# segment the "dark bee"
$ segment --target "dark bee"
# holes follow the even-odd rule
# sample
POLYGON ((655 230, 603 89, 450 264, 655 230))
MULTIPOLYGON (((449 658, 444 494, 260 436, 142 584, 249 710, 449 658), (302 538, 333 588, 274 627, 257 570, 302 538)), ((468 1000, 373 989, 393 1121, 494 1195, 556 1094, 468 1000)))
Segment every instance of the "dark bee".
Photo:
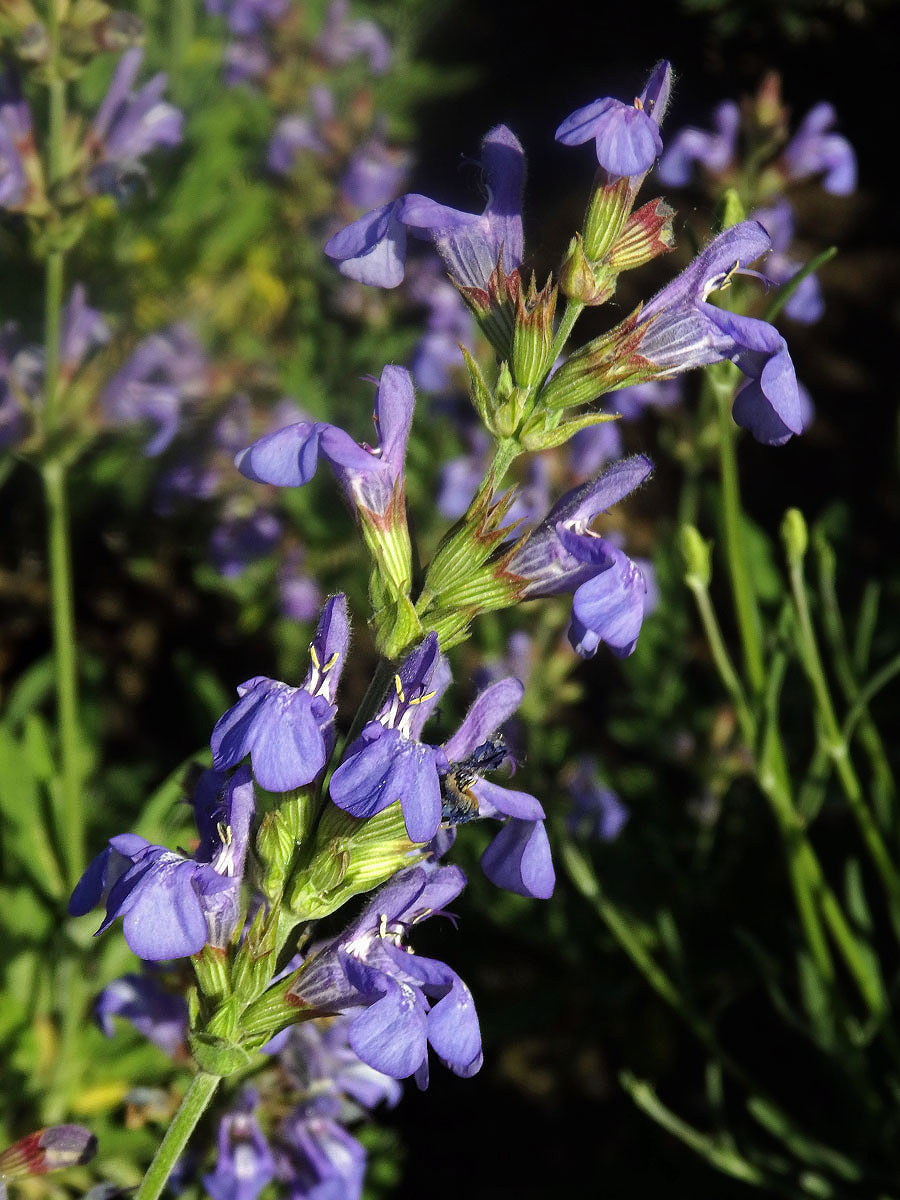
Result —
POLYGON ((479 813, 477 796, 471 791, 471 785, 486 772, 496 770, 508 754, 508 749, 502 737, 498 734, 476 747, 470 755, 461 761, 450 763, 447 773, 440 777, 442 801, 441 817, 443 822, 454 826, 476 819, 479 813))

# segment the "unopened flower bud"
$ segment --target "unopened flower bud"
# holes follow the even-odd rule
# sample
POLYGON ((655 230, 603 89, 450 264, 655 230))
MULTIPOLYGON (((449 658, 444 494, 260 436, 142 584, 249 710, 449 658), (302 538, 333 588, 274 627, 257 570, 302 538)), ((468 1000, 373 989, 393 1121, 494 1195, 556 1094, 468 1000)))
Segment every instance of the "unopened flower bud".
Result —
POLYGON ((615 291, 615 279, 603 265, 590 263, 585 255, 583 241, 580 234, 576 234, 571 243, 566 257, 561 268, 559 286, 564 295, 587 306, 598 306, 610 299, 615 291))
POLYGON ((805 518, 800 510, 796 508, 791 508, 785 513, 781 527, 781 536, 789 562, 792 566, 800 564, 805 556, 808 546, 808 530, 805 518))
POLYGON ((686 524, 682 526, 680 533, 680 548, 685 567, 685 581, 690 587, 708 588, 711 580, 711 547, 709 542, 702 538, 695 526, 686 524))
POLYGON ((542 379, 551 364, 549 358, 553 340, 553 323, 557 292, 549 280, 543 289, 538 293, 533 275, 528 292, 523 296, 521 289, 517 297, 516 323, 513 340, 512 367, 514 377, 520 387, 528 387, 542 379))

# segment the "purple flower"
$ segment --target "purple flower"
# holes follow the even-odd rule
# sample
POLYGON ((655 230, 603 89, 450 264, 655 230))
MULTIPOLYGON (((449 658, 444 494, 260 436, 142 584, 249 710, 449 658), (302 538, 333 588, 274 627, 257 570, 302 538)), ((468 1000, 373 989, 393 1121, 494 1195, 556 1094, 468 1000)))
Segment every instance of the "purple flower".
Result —
POLYGON ((305 1021, 289 1028, 284 1046, 279 1050, 279 1063, 307 1098, 305 1111, 343 1117, 357 1114, 359 1109, 372 1109, 383 1102, 392 1108, 399 1100, 403 1091, 397 1080, 378 1071, 362 1061, 348 1043, 350 1016, 344 1015, 325 1022, 305 1021))
POLYGON ((21 209, 28 200, 29 182, 26 160, 35 160, 35 154, 29 109, 23 97, 17 76, 10 70, 0 71, 0 208, 15 211, 21 209))
POLYGON ((346 0, 331 0, 325 22, 315 45, 316 52, 330 65, 338 66, 350 61, 357 56, 364 55, 368 58, 370 71, 377 75, 384 74, 390 67, 393 55, 390 42, 378 25, 368 20, 347 20, 349 6, 346 0))
POLYGON ((502 787, 483 778, 479 769, 491 769, 497 764, 496 755, 506 752, 502 741, 495 743, 494 735, 519 707, 525 689, 518 679, 510 677, 501 680, 485 689, 474 702, 458 730, 442 747, 448 766, 444 774, 444 817, 454 825, 477 817, 509 819, 482 856, 482 866, 488 878, 497 886, 530 897, 547 898, 553 893, 555 878, 547 835, 544 826, 545 813, 537 799, 530 794, 502 787), (474 810, 467 809, 474 800, 474 810), (490 765, 480 768, 482 761, 490 765))
POLYGON ((37 360, 38 372, 34 371, 35 357, 31 347, 23 347, 18 327, 13 321, 0 326, 0 450, 16 445, 27 436, 30 426, 29 411, 41 391, 43 367, 42 359, 37 360))
MULTIPOLYGON (((803 264, 791 258, 787 252, 793 240, 794 231, 793 210, 789 200, 783 199, 769 206, 755 210, 751 215, 752 219, 759 221, 771 238, 773 248, 765 262, 765 274, 768 280, 776 285, 787 284, 802 268, 803 264)), ((803 279, 784 307, 785 315, 804 324, 812 324, 819 320, 824 312, 824 300, 819 282, 815 275, 811 274, 803 279)))
POLYGON ((671 66, 662 59, 654 68, 640 97, 630 105, 609 97, 596 100, 570 114, 559 126, 555 135, 556 140, 567 146, 579 145, 594 138, 598 162, 611 177, 631 177, 643 175, 663 151, 659 128, 667 106, 671 82, 671 66))
POLYGON ((285 1196, 290 1200, 361 1200, 366 1164, 366 1152, 362 1145, 336 1121, 328 1116, 308 1114, 299 1108, 281 1123, 277 1148, 277 1178, 285 1185, 285 1196))
POLYGON ((310 648, 311 663, 303 684, 300 688, 263 677, 251 678, 238 686, 239 701, 218 720, 211 737, 214 766, 221 771, 233 767, 249 755, 256 781, 268 791, 285 792, 309 783, 323 770, 334 744, 335 695, 346 655, 349 639, 345 596, 339 593, 327 600, 310 648))
POLYGON ((180 111, 161 99, 168 79, 164 73, 157 74, 136 93, 132 91, 143 57, 143 49, 133 47, 124 53, 115 72, 108 91, 96 115, 89 137, 93 164, 89 174, 89 183, 98 191, 109 191, 110 169, 119 165, 132 166, 156 146, 176 146, 182 139, 183 118, 180 111))
POLYGON ((401 283, 405 268, 407 233, 432 242, 442 257, 452 278, 462 286, 485 290, 502 254, 503 269, 509 274, 521 264, 523 249, 521 202, 524 179, 524 155, 518 140, 507 127, 498 125, 483 139, 481 160, 488 200, 481 215, 448 208, 420 194, 408 194, 363 216, 333 236, 325 246, 325 252, 339 263, 339 271, 349 278, 375 286, 391 288, 401 283))
POLYGON ((260 37, 242 37, 228 44, 225 48, 223 64, 223 78, 226 86, 233 87, 262 78, 267 72, 271 65, 270 55, 266 45, 260 37))
POLYGON ((733 419, 765 444, 782 444, 804 428, 803 415, 793 365, 784 339, 774 327, 759 319, 730 312, 708 303, 710 293, 727 285, 733 274, 761 256, 770 246, 769 236, 757 221, 745 221, 720 233, 694 261, 640 310, 635 335, 639 335, 636 359, 649 365, 653 378, 663 378, 729 358, 750 378, 735 398, 733 419))
POLYGON ((258 1102, 258 1094, 249 1087, 238 1094, 230 1111, 220 1119, 217 1140, 217 1158, 214 1172, 203 1175, 203 1183, 212 1200, 254 1200, 275 1175, 275 1161, 265 1137, 254 1115, 254 1110, 258 1102))
POLYGON ((457 289, 447 278, 436 255, 429 255, 426 259, 413 263, 407 277, 410 298, 426 309, 426 331, 413 353, 411 371, 417 387, 427 392, 440 393, 453 390, 453 373, 459 371, 462 365, 459 342, 470 342, 474 334, 474 318, 457 289))
POLYGON ((314 476, 320 454, 327 459, 352 504, 380 517, 400 504, 402 495, 402 473, 414 402, 412 383, 406 369, 387 365, 382 372, 376 399, 374 419, 381 441, 375 449, 358 443, 342 429, 324 422, 303 421, 265 436, 237 455, 235 461, 242 474, 255 481, 284 486, 302 486, 314 476))
POLYGON ((609 421, 582 429, 572 437, 567 445, 567 453, 569 470, 576 481, 582 481, 598 472, 606 463, 620 459, 623 453, 622 435, 619 421, 609 421))
POLYGON ((286 175, 291 172, 300 154, 305 151, 320 156, 327 155, 329 148, 325 132, 325 126, 335 118, 334 98, 326 87, 318 85, 310 89, 310 99, 313 115, 290 114, 282 118, 277 125, 270 141, 267 153, 267 164, 271 170, 286 175))
POLYGON ((199 952, 205 944, 227 946, 239 920, 240 887, 255 802, 250 771, 242 768, 226 782, 216 772, 204 771, 194 795, 194 807, 200 842, 192 858, 149 843, 136 833, 111 837, 108 848, 91 861, 69 900, 69 913, 78 917, 106 898, 106 916, 96 933, 102 932, 121 915, 125 939, 134 953, 148 962, 183 957, 199 952))
POLYGON ((358 208, 368 209, 385 204, 395 196, 406 180, 408 174, 409 156, 401 152, 388 148, 384 140, 383 133, 379 132, 353 151, 340 184, 341 194, 347 203, 358 208))
POLYGON ((686 127, 671 138, 659 163, 658 172, 661 182, 669 186, 685 186, 690 183, 696 163, 715 175, 720 175, 727 171, 734 160, 741 120, 739 104, 726 99, 713 110, 713 132, 693 127, 686 127))
POLYGON ((836 195, 849 195, 855 190, 857 181, 857 165, 855 152, 847 139, 831 130, 837 119, 833 105, 821 101, 809 111, 783 152, 782 161, 789 180, 801 180, 817 175, 823 175, 822 185, 825 190, 836 195))
POLYGON ((60 341, 60 360, 65 376, 71 378, 93 350, 107 343, 111 337, 109 327, 99 311, 91 308, 87 303, 86 289, 78 282, 73 287, 63 311, 60 341))
POLYGON ((426 844, 436 834, 441 818, 441 794, 438 774, 439 754, 436 748, 419 742, 418 736, 445 680, 436 635, 432 632, 407 658, 396 675, 392 692, 379 711, 348 749, 330 781, 330 797, 337 806, 357 818, 372 817, 399 799, 410 841, 426 844))
POLYGON ((465 885, 465 877, 456 867, 428 864, 401 871, 375 894, 358 918, 343 934, 311 954, 291 992, 303 1008, 339 1013, 361 1007, 363 1011, 351 1019, 348 1031, 350 1046, 363 1062, 394 1079, 414 1075, 420 1087, 428 1085, 427 1043, 454 1073, 467 1078, 478 1072, 482 1061, 480 1033, 471 993, 463 982, 446 964, 410 953, 405 944, 409 928, 428 917, 439 914, 465 885))
POLYGON ((100 993, 95 1009, 95 1017, 105 1036, 111 1038, 114 1032, 113 1015, 124 1018, 141 1034, 171 1057, 175 1057, 184 1048, 188 1025, 188 1013, 187 1004, 183 996, 166 990, 154 977, 129 973, 115 980, 100 993))
POLYGON ((248 514, 226 513, 213 530, 209 544, 210 557, 214 567, 223 577, 234 578, 242 574, 248 564, 262 558, 275 547, 281 535, 281 524, 277 516, 269 510, 258 508, 248 514))
POLYGON ((573 616, 568 638, 581 657, 592 657, 601 641, 606 642, 617 657, 628 656, 634 649, 645 612, 646 585, 639 567, 610 540, 592 531, 589 526, 596 517, 640 485, 653 470, 648 458, 638 455, 615 464, 604 473, 566 494, 556 503, 541 523, 512 551, 506 570, 523 581, 520 597, 527 598, 573 592, 573 616))
POLYGON ((574 805, 567 819, 567 826, 573 835, 608 842, 616 839, 629 818, 629 812, 614 791, 599 780, 597 759, 590 755, 584 755, 577 759, 565 784, 574 805))
POLYGON ((220 15, 225 17, 230 31, 238 36, 254 35, 264 32, 267 26, 278 22, 288 10, 290 0, 206 0, 206 11, 211 15, 220 15))
POLYGON ((116 425, 146 422, 156 427, 144 451, 150 456, 156 456, 168 447, 178 431, 186 402, 202 394, 206 384, 207 368, 205 356, 195 337, 186 326, 177 323, 164 332, 151 335, 139 343, 128 360, 108 382, 100 397, 101 406, 107 419, 116 425))

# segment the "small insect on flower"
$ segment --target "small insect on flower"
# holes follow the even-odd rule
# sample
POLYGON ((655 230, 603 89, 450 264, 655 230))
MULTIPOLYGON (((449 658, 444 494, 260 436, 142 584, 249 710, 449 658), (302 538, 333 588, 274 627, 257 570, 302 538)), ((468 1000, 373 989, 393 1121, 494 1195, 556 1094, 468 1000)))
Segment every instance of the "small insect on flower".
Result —
POLYGON ((442 822, 455 826, 477 818, 480 812, 477 798, 470 786, 486 772, 496 770, 509 753, 508 747, 500 734, 496 734, 475 748, 471 754, 461 761, 450 763, 447 773, 440 776, 442 806, 441 811, 442 822))

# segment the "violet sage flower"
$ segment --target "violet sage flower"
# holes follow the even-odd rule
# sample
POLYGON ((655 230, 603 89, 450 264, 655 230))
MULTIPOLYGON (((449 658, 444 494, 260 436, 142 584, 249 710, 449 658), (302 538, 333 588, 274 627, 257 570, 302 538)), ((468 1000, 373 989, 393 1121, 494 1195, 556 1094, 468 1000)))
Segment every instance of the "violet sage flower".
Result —
POLYGON ((333 236, 326 244, 324 252, 337 261, 340 272, 347 277, 369 285, 390 288, 397 286, 404 277, 408 233, 433 243, 443 259, 450 276, 461 286, 486 291, 500 260, 507 275, 519 267, 523 253, 523 232, 521 206, 525 167, 523 150, 517 138, 506 126, 500 125, 489 131, 482 143, 481 161, 488 200, 482 214, 458 211, 419 194, 409 194, 373 210, 333 236))
POLYGON ((393 55, 390 41, 378 25, 367 19, 348 20, 348 0, 332 0, 327 12, 325 22, 315 43, 316 52, 331 66, 339 66, 361 55, 367 56, 370 70, 376 75, 382 75, 389 69, 393 55))
POLYGON ((40 183, 40 164, 35 147, 28 105, 22 95, 18 76, 10 69, 0 70, 0 209, 19 211, 28 208, 34 186, 40 183))
POLYGON ((324 1200, 361 1200, 367 1159, 365 1148, 340 1124, 330 1116, 296 1109, 280 1124, 278 1141, 274 1147, 277 1177, 285 1188, 284 1194, 290 1200, 310 1200, 320 1197, 324 1200))
POLYGON ((129 973, 115 980, 100 992, 94 1011, 98 1025, 106 1037, 111 1038, 114 1033, 113 1017, 120 1017, 126 1020, 141 1034, 172 1058, 185 1048, 188 1025, 187 1002, 183 996, 167 990, 152 976, 129 973))
POLYGON ((855 153, 847 138, 831 130, 837 119, 833 105, 823 101, 816 105, 806 114, 799 127, 783 151, 781 162, 789 180, 799 180, 822 175, 822 188, 834 195, 849 195, 855 190, 857 181, 857 163, 855 153))
POLYGON ((200 778, 193 801, 200 842, 192 857, 150 843, 138 834, 121 834, 110 839, 109 846, 90 863, 69 899, 69 914, 83 915, 105 898, 107 913, 97 933, 103 932, 121 915, 126 942, 135 954, 148 961, 185 957, 199 952, 207 943, 224 948, 234 932, 240 916, 240 888, 255 803, 250 771, 242 767, 227 782, 215 772, 206 770, 200 778))
MULTIPOLYGON (((483 778, 478 769, 480 754, 493 751, 492 737, 518 708, 524 694, 524 687, 518 678, 507 677, 486 688, 473 703, 458 730, 441 748, 449 766, 443 778, 451 778, 454 793, 462 793, 463 802, 474 800, 474 809, 451 821, 454 825, 475 818, 509 818, 482 856, 482 869, 495 885, 526 896, 546 899, 553 893, 555 878, 548 839, 544 826, 545 811, 535 797, 527 793, 500 786, 483 778)), ((501 755, 505 748, 501 742, 499 748, 501 755)), ((448 816, 446 801, 443 816, 448 816)))
POLYGON ((455 898, 466 883, 459 868, 429 863, 402 870, 374 895, 357 919, 338 937, 311 953, 289 994, 301 1008, 329 1013, 363 1009, 349 1020, 348 1043, 363 1062, 394 1079, 414 1075, 420 1087, 428 1086, 427 1044, 455 1074, 468 1078, 479 1070, 482 1060, 480 1032, 471 992, 454 971, 443 963, 411 953, 405 945, 409 930, 423 919, 443 913, 444 906, 455 898))
MULTIPOLYGON (((772 250, 765 260, 765 277, 776 286, 787 284, 802 268, 803 264, 789 256, 788 251, 793 240, 794 230, 793 208, 787 199, 783 198, 775 203, 755 210, 751 215, 752 219, 759 221, 771 238, 772 250)), ((785 315, 803 324, 812 324, 819 320, 824 312, 825 305, 820 284, 815 274, 808 274, 800 283, 784 306, 785 315)))
POLYGON ((606 471, 560 498, 541 523, 524 538, 505 561, 504 573, 520 580, 519 596, 523 599, 573 592, 573 611, 569 639, 579 656, 592 657, 601 642, 606 642, 617 657, 627 656, 634 650, 645 612, 646 583, 639 567, 613 541, 594 532, 589 525, 601 513, 626 496, 649 477, 653 466, 645 456, 639 455, 616 463, 606 471))
POLYGON ((236 765, 249 755, 255 780, 268 791, 285 792, 312 782, 323 769, 334 745, 335 697, 349 642, 349 633, 345 596, 339 593, 327 600, 309 650, 310 666, 303 684, 298 688, 264 677, 253 677, 238 686, 239 701, 221 717, 214 728, 211 739, 214 766, 221 771, 236 765))
POLYGON ((571 771, 565 781, 566 788, 572 800, 572 809, 566 819, 568 830, 574 836, 608 842, 616 839, 629 819, 630 813, 615 792, 599 779, 597 759, 591 755, 583 755, 576 760, 571 771))
POLYGON ((236 456, 235 462, 242 474, 254 481, 284 486, 301 486, 313 479, 320 454, 329 462, 349 500, 356 508, 380 517, 402 505, 404 460, 414 404, 412 382, 406 369, 389 365, 381 373, 373 418, 381 440, 375 449, 357 442, 344 430, 325 422, 302 421, 264 436, 236 456))
POLYGON ((214 1172, 203 1175, 203 1183, 212 1200, 255 1200, 263 1189, 275 1176, 275 1159, 254 1113, 260 1097, 253 1088, 245 1088, 236 1097, 230 1110, 220 1119, 217 1137, 217 1157, 214 1172))
POLYGON ((646 378, 664 378, 727 359, 735 363, 749 379, 736 396, 733 408, 734 421, 751 431, 758 441, 779 445, 804 429, 804 410, 787 344, 776 328, 760 319, 734 313, 709 303, 709 294, 728 285, 732 277, 769 250, 772 240, 757 221, 745 221, 720 233, 694 261, 641 309, 625 323, 636 344, 635 364, 646 367, 646 378))
POLYGON ((693 126, 685 127, 669 139, 658 166, 658 172, 661 182, 668 186, 682 187, 690 183, 697 163, 715 176, 724 174, 733 163, 741 121, 740 107, 735 101, 727 100, 717 105, 712 114, 713 131, 707 131, 693 126))
POLYGON ((598 162, 612 178, 642 176, 663 151, 659 128, 667 106, 671 84, 671 65, 663 59, 654 68, 640 96, 630 104, 608 97, 598 99, 570 114, 556 129, 555 139, 564 145, 575 146, 594 138, 598 162))
POLYGON ((395 676, 391 693, 374 718, 366 724, 359 736, 348 748, 329 785, 330 796, 336 806, 358 818, 372 817, 394 802, 400 800, 408 836, 413 843, 428 843, 437 831, 441 818, 441 796, 438 769, 441 759, 438 749, 418 741, 419 734, 437 699, 442 681, 440 656, 437 635, 431 632, 407 658, 395 676))
POLYGON ((96 191, 118 191, 117 171, 130 169, 141 171, 140 159, 157 146, 176 146, 182 139, 183 116, 179 110, 161 98, 167 83, 165 72, 156 74, 135 93, 133 89, 143 58, 143 49, 134 47, 123 54, 90 131, 87 144, 91 162, 88 178, 89 185, 96 191))

